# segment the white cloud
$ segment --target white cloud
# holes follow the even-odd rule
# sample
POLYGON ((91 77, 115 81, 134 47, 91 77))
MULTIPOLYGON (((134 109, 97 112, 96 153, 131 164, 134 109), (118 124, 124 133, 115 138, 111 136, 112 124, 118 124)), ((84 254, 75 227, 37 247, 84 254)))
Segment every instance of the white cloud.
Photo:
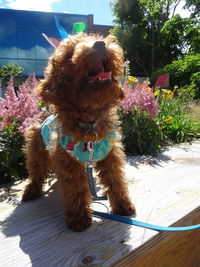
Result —
POLYGON ((0 8, 5 8, 5 6, 3 2, 3 1, 0 0, 0 8))
POLYGON ((42 11, 52 11, 52 3, 61 1, 59 0, 13 0, 9 0, 9 4, 8 1, 6 7, 13 9, 27 10, 42 11))

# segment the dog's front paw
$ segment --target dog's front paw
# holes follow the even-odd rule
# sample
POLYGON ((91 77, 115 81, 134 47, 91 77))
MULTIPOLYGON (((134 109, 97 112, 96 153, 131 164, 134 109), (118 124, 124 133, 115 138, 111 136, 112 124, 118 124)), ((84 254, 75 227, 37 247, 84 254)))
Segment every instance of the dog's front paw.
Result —
POLYGON ((116 202, 115 208, 114 206, 112 210, 113 212, 113 213, 117 215, 128 216, 135 214, 136 214, 136 209, 134 204, 129 201, 125 200, 122 200, 117 203, 116 202))
POLYGON ((73 219, 67 218, 67 223, 68 227, 74 231, 80 232, 84 230, 89 227, 92 223, 92 219, 91 215, 85 214, 87 215, 81 216, 83 217, 79 217, 75 219, 73 219))
POLYGON ((27 202, 25 201, 30 201, 40 198, 42 195, 42 190, 37 186, 34 184, 31 183, 27 185, 24 192, 22 197, 22 201, 27 202))

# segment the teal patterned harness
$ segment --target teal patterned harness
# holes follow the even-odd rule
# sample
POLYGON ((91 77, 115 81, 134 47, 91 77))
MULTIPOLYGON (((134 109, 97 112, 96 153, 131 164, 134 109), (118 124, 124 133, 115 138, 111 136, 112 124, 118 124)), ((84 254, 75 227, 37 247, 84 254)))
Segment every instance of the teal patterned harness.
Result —
MULTIPOLYGON (((60 137, 60 144, 63 149, 68 153, 74 157, 79 161, 83 163, 89 162, 89 153, 87 149, 87 142, 80 142, 76 143, 73 137, 71 136, 61 134, 60 137)), ((44 121, 41 128, 41 132, 43 139, 44 142, 48 150, 51 150, 51 146, 55 145, 57 141, 58 133, 60 126, 59 128, 59 124, 57 121, 57 115, 51 115, 44 121)), ((106 156, 110 151, 116 138, 116 129, 115 131, 114 129, 110 131, 109 135, 105 137, 98 141, 94 142, 94 145, 92 158, 96 161, 101 160, 106 157, 106 156)))

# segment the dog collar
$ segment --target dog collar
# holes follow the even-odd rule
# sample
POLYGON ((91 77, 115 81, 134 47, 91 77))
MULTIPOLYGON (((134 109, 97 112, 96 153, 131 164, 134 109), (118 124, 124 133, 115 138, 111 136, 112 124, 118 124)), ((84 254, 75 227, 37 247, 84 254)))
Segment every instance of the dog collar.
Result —
POLYGON ((94 130, 95 126, 96 128, 96 123, 94 122, 86 122, 78 121, 78 125, 79 127, 88 131, 90 131, 94 130))

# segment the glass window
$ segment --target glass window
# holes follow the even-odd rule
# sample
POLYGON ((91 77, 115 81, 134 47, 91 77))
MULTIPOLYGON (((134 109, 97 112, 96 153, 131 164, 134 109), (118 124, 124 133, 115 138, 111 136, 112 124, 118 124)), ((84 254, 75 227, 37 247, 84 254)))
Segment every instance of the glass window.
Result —
POLYGON ((0 58, 16 58, 17 56, 17 41, 16 34, 10 34, 9 32, 3 31, 2 31, 0 27, 0 58))
POLYGON ((0 66, 6 65, 10 62, 17 63, 25 69, 23 74, 27 76, 32 72, 35 72, 37 76, 43 76, 48 59, 53 53, 54 49, 45 39, 42 35, 43 32, 49 37, 53 37, 62 40, 56 27, 55 18, 56 15, 61 25, 66 31, 68 34, 72 34, 73 25, 77 22, 84 22, 86 26, 86 32, 87 30, 87 22, 88 18, 87 15, 79 15, 67 14, 44 12, 27 11, 7 9, 0 9, 0 66))
POLYGON ((21 59, 27 59, 25 58, 31 59, 35 59, 36 57, 36 47, 35 36, 34 32, 30 31, 19 31, 17 32, 18 46, 18 58, 21 59))
POLYGON ((37 60, 36 63, 36 68, 35 72, 36 76, 44 77, 42 76, 44 76, 44 72, 48 62, 47 60, 37 60))
MULTIPOLYGON (((42 32, 37 32, 36 35, 36 58, 38 59, 42 59, 46 60, 53 54, 54 50, 54 49, 46 40, 43 36, 42 37, 42 32)), ((54 37, 54 33, 47 31, 44 32, 48 37, 54 37)))
POLYGON ((24 70, 23 75, 28 76, 33 72, 37 71, 36 70, 36 61, 34 60, 16 60, 15 62, 17 63, 24 68, 24 70))

